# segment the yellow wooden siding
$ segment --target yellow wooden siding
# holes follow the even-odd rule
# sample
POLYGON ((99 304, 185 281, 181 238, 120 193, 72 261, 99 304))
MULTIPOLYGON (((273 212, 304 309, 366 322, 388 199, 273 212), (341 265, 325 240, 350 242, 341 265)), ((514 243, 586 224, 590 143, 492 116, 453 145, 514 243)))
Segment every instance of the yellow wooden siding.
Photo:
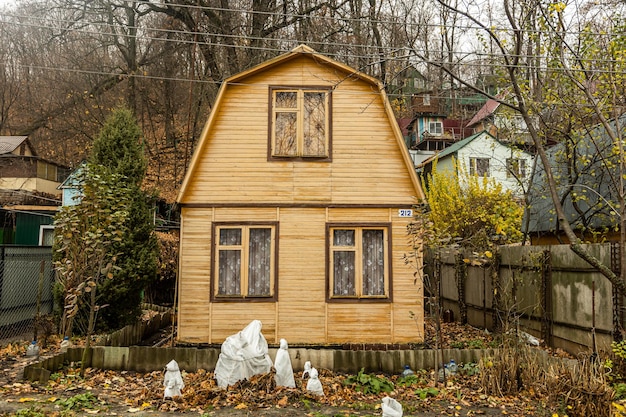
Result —
POLYGON ((279 304, 279 338, 284 338, 291 343, 310 343, 310 340, 325 340, 325 268, 324 264, 325 254, 325 222, 326 214, 325 209, 280 209, 279 304))
POLYGON ((364 343, 392 343, 393 339, 392 334, 394 330, 392 327, 391 312, 392 307, 390 303, 351 304, 345 303, 332 303, 328 305, 328 343, 349 343, 353 342, 364 343))
POLYGON ((396 122, 388 120, 381 97, 369 84, 359 80, 345 79, 345 75, 325 66, 313 65, 308 58, 298 58, 272 70, 246 79, 244 83, 228 86, 215 116, 202 152, 186 190, 182 203, 224 202, 252 203, 261 201, 287 204, 291 203, 382 204, 413 204, 412 196, 416 194, 390 123, 396 122), (332 162, 267 161, 268 135, 269 85, 305 85, 336 86, 332 93, 332 162))
POLYGON ((253 320, 260 320, 262 324, 262 333, 269 343, 277 343, 276 336, 276 320, 275 303, 229 303, 216 303, 212 306, 211 319, 211 325, 212 333, 210 343, 221 343, 229 336, 234 334, 241 330, 253 320))
POLYGON ((240 79, 222 92, 200 154, 194 156, 195 163, 180 199, 183 206, 180 273, 179 340, 196 343, 219 343, 255 319, 262 320, 264 336, 273 344, 283 337, 291 343, 396 343, 420 341, 424 335, 418 324, 422 322, 422 288, 413 283, 415 269, 405 264, 404 256, 408 251, 406 226, 410 219, 398 217, 398 210, 416 202, 417 192, 402 152, 380 95, 372 84, 348 77, 335 67, 315 64, 310 59, 301 57, 246 78, 240 79), (212 222, 278 222, 278 290, 276 302, 210 302, 211 226, 212 222), (393 302, 372 303, 326 302, 326 223, 391 223, 393 288, 393 302), (333 86, 332 161, 268 160, 268 103, 270 86, 333 86), (350 208, 311 208, 333 204, 354 206, 350 208), (220 206, 213 208, 184 207, 194 203, 220 206), (393 208, 371 208, 372 205, 397 206, 393 208), (410 315, 410 310, 416 314, 417 322, 410 315))
POLYGON ((290 343, 389 343, 418 342, 424 337, 418 325, 422 316, 421 285, 414 285, 413 268, 405 264, 404 255, 408 253, 406 226, 410 219, 399 218, 396 209, 342 208, 302 208, 225 207, 213 209, 195 209, 183 208, 183 235, 181 239, 182 251, 186 256, 182 262, 180 292, 181 296, 179 340, 200 343, 219 343, 254 319, 262 320, 266 337, 271 343, 285 337, 290 343), (279 247, 278 302, 210 303, 210 237, 211 219, 218 221, 279 221, 279 247), (392 238, 393 303, 326 303, 326 223, 392 223, 392 238), (412 310, 418 320, 409 316, 412 310))
POLYGON ((186 336, 185 340, 191 342, 206 343, 209 338, 209 307, 210 285, 209 275, 210 267, 210 251, 211 241, 210 230, 213 213, 212 209, 194 209, 182 208, 181 214, 182 230, 180 246, 179 285, 179 300, 185 300, 179 304, 179 322, 178 333, 186 336))

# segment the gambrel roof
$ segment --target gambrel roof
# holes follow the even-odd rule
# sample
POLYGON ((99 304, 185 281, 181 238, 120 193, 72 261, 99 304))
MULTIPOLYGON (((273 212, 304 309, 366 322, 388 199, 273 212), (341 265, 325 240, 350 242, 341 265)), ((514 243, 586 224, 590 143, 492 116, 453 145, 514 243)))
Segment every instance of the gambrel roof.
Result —
MULTIPOLYGON (((287 64, 294 60, 306 58, 314 65, 322 66, 332 72, 337 80, 332 88, 336 90, 346 81, 358 81, 370 86, 371 93, 382 98, 385 115, 389 128, 389 132, 392 133, 398 148, 402 155, 404 166, 417 195, 415 197, 419 200, 424 198, 412 161, 404 143, 402 134, 394 115, 381 82, 374 78, 337 61, 318 53, 306 45, 300 45, 288 52, 228 78, 222 83, 216 100, 201 135, 178 195, 177 202, 182 203, 191 183, 194 179, 194 172, 199 169, 199 165, 211 138, 211 133, 218 123, 220 111, 224 108, 230 99, 225 98, 230 90, 249 82, 253 84, 250 80, 257 76, 287 64)), ((328 83, 328 80, 323 80, 312 77, 306 82, 312 85, 328 83)), ((307 78, 309 73, 303 72, 302 77, 307 78)))

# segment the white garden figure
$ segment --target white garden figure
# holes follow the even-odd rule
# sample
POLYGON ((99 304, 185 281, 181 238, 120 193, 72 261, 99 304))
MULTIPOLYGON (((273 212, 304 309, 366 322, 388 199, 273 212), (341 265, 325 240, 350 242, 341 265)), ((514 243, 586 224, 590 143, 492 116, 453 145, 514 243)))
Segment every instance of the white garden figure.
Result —
POLYGON ((318 377, 318 372, 316 368, 312 368, 309 372, 310 377, 307 383, 306 389, 315 395, 324 396, 323 388, 321 382, 318 377))
POLYGON ((310 372, 312 368, 311 363, 310 361, 306 361, 304 365, 304 369, 302 375, 302 379, 305 379, 310 376, 310 372))
POLYGON ((172 359, 166 366, 166 370, 164 378, 163 384, 165 388, 164 394, 164 398, 170 398, 183 395, 181 393, 182 388, 184 388, 184 384, 179 367, 176 361, 172 359))
POLYGON ((280 339, 280 347, 277 352, 274 363, 274 367, 276 371, 275 380, 277 385, 291 388, 295 388, 295 383, 291 361, 288 351, 288 345, 286 339, 280 339))

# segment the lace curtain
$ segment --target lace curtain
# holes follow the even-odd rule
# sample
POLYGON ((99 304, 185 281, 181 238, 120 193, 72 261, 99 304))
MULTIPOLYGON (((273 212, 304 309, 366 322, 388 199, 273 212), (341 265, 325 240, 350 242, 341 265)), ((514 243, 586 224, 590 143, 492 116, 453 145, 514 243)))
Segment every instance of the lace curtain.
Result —
POLYGON ((256 229, 250 229, 249 250, 248 283, 248 296, 259 296, 270 295, 270 277, 271 255, 271 230, 268 228, 260 228, 256 229))
POLYGON ((363 230, 362 242, 363 250, 363 295, 385 295, 384 280, 384 235, 382 230, 363 230))
POLYGON ((362 243, 361 254, 362 270, 362 286, 360 294, 357 294, 356 259, 357 255, 356 244, 356 230, 343 230, 335 229, 333 233, 333 247, 340 247, 345 246, 348 250, 334 249, 333 254, 333 294, 337 296, 354 296, 361 295, 366 296, 385 295, 384 270, 384 230, 366 229, 362 230, 362 243))
MULTIPOLYGON (((247 282, 248 286, 247 296, 263 296, 270 295, 271 240, 271 228, 251 228, 245 230, 249 233, 247 282)), ((242 249, 219 249, 218 292, 221 295, 242 295, 242 249)), ((243 229, 220 229, 219 245, 224 246, 241 246, 243 229)))
MULTIPOLYGON (((241 250, 237 249, 219 251, 218 284, 218 294, 223 295, 237 295, 241 294, 241 250)), ((242 229, 220 229, 219 244, 222 245, 234 246, 241 245, 242 239, 242 229)))

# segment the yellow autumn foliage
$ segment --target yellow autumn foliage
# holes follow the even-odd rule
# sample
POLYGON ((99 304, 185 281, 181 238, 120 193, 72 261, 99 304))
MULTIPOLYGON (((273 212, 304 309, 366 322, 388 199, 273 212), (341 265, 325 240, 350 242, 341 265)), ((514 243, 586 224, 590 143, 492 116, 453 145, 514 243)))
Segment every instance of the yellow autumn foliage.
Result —
POLYGON ((457 170, 439 172, 434 164, 432 173, 428 175, 424 182, 429 210, 425 215, 429 217, 429 224, 433 228, 432 233, 433 244, 444 242, 457 243, 464 247, 485 250, 496 245, 518 242, 522 239, 521 227, 523 208, 510 191, 506 190, 492 178, 466 174, 457 166, 457 170))

